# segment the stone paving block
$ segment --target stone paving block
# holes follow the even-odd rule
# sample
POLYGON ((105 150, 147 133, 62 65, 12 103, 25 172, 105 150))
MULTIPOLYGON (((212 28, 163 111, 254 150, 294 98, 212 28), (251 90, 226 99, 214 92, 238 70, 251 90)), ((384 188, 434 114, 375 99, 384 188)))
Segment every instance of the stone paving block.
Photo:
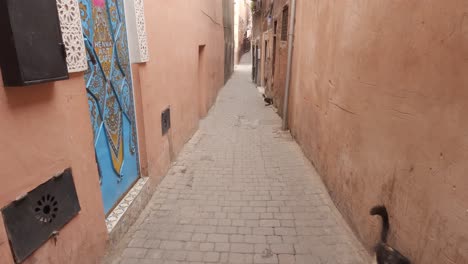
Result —
POLYGON ((204 257, 204 261, 207 262, 215 263, 219 261, 220 254, 217 252, 207 252, 204 257))
POLYGON ((295 228, 289 228, 281 227, 277 227, 279 228, 275 228, 274 231, 275 235, 285 236, 288 235, 296 235, 296 231, 295 228))
POLYGON ((155 261, 155 259, 138 259, 138 262, 136 263, 141 264, 154 264, 156 262, 162 262, 162 260, 158 261, 155 261))
POLYGON ((279 255, 278 256, 279 264, 294 264, 296 263, 294 255, 286 254, 281 254, 279 255))
POLYGON ((214 243, 200 243, 200 250, 203 251, 214 251, 214 243))
POLYGON ((147 251, 147 249, 139 248, 127 248, 123 250, 122 257, 127 258, 143 258, 145 255, 147 251))
POLYGON ((244 242, 244 235, 231 235, 229 241, 232 243, 239 243, 244 242))
POLYGON ((254 247, 252 244, 242 243, 232 243, 231 246, 230 251, 234 253, 253 253, 254 251, 254 247))
POLYGON ((166 251, 164 254, 164 258, 167 260, 181 261, 185 261, 187 254, 187 252, 185 251, 166 251))
POLYGON ((160 245, 161 241, 159 240, 150 239, 146 240, 143 247, 145 248, 152 249, 156 249, 160 247, 160 245))
MULTIPOLYGON (((296 264, 315 264, 328 263, 326 262, 321 262, 321 260, 312 255, 296 255, 295 258, 296 264)), ((333 263, 332 261, 331 263, 333 263)), ((358 264, 357 262, 356 264, 358 264)))
POLYGON ((186 260, 190 262, 198 262, 203 261, 204 255, 204 253, 203 252, 193 251, 192 252, 188 252, 186 256, 186 260))
POLYGON ((139 231, 135 231, 132 235, 133 238, 146 238, 147 234, 147 231, 143 230, 137 230, 139 231))
POLYGON ((182 249, 184 246, 184 242, 178 241, 162 241, 160 245, 161 250, 162 249, 169 250, 175 250, 182 249))
POLYGON ((200 248, 200 242, 189 242, 185 243, 185 245, 184 249, 190 251, 198 251, 200 248))
POLYGON ((271 244, 275 244, 282 243, 282 237, 280 236, 266 236, 267 242, 267 243, 271 244))
POLYGON ((145 239, 137 238, 135 238, 131 240, 128 245, 129 248, 143 248, 147 240, 145 239))
POLYGON ((276 254, 294 254, 295 252, 294 248, 292 244, 271 244, 270 247, 271 251, 276 254))
POLYGON ((260 243, 266 243, 266 237, 261 235, 245 235, 244 240, 247 243, 251 243, 255 244, 260 243))
POLYGON ((215 251, 220 252, 229 252, 230 250, 230 244, 228 243, 216 243, 215 246, 215 251))
POLYGON ((263 244, 255 244, 254 247, 254 252, 258 254, 263 254, 265 255, 272 254, 269 244, 261 243, 263 244))
POLYGON ((238 227, 237 233, 239 234, 248 235, 252 234, 252 228, 248 227, 238 227))
POLYGON ((228 242, 229 240, 229 236, 226 234, 209 234, 207 238, 207 241, 210 242, 228 242))
MULTIPOLYGON (((274 213, 266 212, 268 213, 262 212, 260 215, 260 219, 274 219, 273 214, 274 213)), ((263 207, 262 208, 263 210, 263 207)))
POLYGON ((218 226, 216 232, 223 234, 236 234, 237 232, 237 227, 231 226, 218 226))
POLYGON ((162 262, 162 264, 180 264, 184 263, 184 262, 172 260, 164 260, 166 261, 162 262))
POLYGON ((258 228, 253 228, 253 234, 256 235, 274 235, 274 233, 275 233, 273 228, 269 227, 260 227, 258 228))
POLYGON ((278 260, 277 255, 268 255, 268 256, 260 254, 255 254, 254 257, 254 263, 257 264, 277 264, 278 262, 278 260))
POLYGON ((232 224, 232 220, 228 219, 219 219, 218 221, 218 225, 223 226, 231 226, 232 224))
POLYGON ((178 233, 173 233, 173 236, 172 234, 171 239, 175 240, 184 241, 190 241, 192 237, 192 233, 184 232, 176 232, 178 233))
POLYGON ((243 227, 245 226, 245 220, 239 219, 234 219, 236 220, 232 220, 232 226, 243 227))
POLYGON ((140 263, 140 259, 136 258, 124 258, 120 260, 119 264, 138 264, 140 263))
POLYGON ((260 226, 263 227, 280 227, 281 225, 280 226, 280 221, 278 220, 260 220, 260 226))
POLYGON ((259 227, 259 220, 246 220, 245 222, 245 226, 250 227, 259 227))
POLYGON ((251 220, 260 219, 260 214, 258 213, 251 212, 247 213, 241 213, 241 215, 242 219, 251 220))
POLYGON ((220 256, 219 263, 228 263, 229 259, 229 253, 225 252, 221 253, 220 256))
POLYGON ((295 222, 292 220, 280 220, 280 223, 281 227, 295 227, 295 222))
POLYGON ((238 264, 249 264, 253 263, 253 254, 247 254, 235 253, 231 253, 229 256, 229 263, 238 264))
POLYGON ((203 242, 207 240, 207 237, 208 235, 204 233, 196 233, 192 235, 191 240, 197 242, 203 242))
POLYGON ((216 226, 197 226, 195 229, 196 232, 201 233, 215 233, 216 231, 216 226))

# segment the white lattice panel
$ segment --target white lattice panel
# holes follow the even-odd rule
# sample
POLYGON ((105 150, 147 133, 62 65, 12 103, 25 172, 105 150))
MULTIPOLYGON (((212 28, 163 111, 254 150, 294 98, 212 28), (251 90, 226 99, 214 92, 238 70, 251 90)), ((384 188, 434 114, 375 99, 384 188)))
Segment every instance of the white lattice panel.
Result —
POLYGON ((149 61, 149 55, 147 43, 147 37, 144 13, 144 0, 134 0, 135 2, 136 25, 137 29, 137 30, 140 60, 141 62, 145 62, 149 61))
POLYGON ((84 71, 88 68, 83 36, 80 12, 78 0, 57 0, 57 4, 59 15, 63 39, 67 53, 67 63, 69 72, 77 72, 84 71))

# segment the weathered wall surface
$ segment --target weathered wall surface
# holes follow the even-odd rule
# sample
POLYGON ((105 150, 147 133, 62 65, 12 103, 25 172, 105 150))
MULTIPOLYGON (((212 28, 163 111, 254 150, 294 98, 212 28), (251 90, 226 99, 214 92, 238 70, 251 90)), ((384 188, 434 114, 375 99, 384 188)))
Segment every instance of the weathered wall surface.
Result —
POLYGON ((210 107, 215 101, 218 90, 224 85, 224 38, 222 1, 205 0, 189 1, 181 0, 173 1, 153 0, 145 2, 146 22, 151 59, 148 63, 137 65, 140 79, 146 149, 148 169, 148 174, 153 185, 158 183, 186 141, 191 137, 198 127, 199 119, 205 115, 210 107), (170 106, 172 127, 169 133, 165 136, 161 136, 161 112, 170 106), (201 60, 204 63, 199 64, 199 52, 200 46, 204 46, 201 60), (203 69, 199 72, 199 65, 203 69))
POLYGON ((243 54, 248 51, 248 47, 246 47, 246 36, 249 25, 251 21, 250 12, 251 14, 250 5, 250 1, 244 0, 239 0, 234 2, 235 7, 234 14, 234 26, 235 30, 234 34, 235 44, 235 63, 238 64, 243 54))
POLYGON ((356 1, 304 1, 297 1, 297 17, 290 116, 292 132, 323 177, 337 205, 359 236, 369 248, 377 240, 380 223, 368 215, 369 207, 383 203, 388 207, 391 218, 391 234, 389 242, 406 254, 416 263, 468 263, 468 185, 467 170, 468 144, 466 116, 468 112, 468 25, 466 1, 411 1, 364 0, 356 1))
MULTIPOLYGON (((95 263, 104 250, 107 233, 96 164, 93 146, 93 139, 83 74, 73 74, 69 80, 27 87, 4 88, 0 79, 0 126, 1 133, 0 142, 0 164, 2 169, 0 173, 0 208, 4 207, 20 196, 30 191, 67 168, 72 168, 79 200, 82 209, 79 215, 61 230, 56 244, 51 240, 32 255, 25 263, 95 263)), ((3 223, 0 218, 0 263, 14 263, 3 223)))
POLYGON ((138 151, 140 162, 140 174, 143 176, 149 176, 148 169, 148 162, 146 146, 146 139, 145 122, 143 109, 141 85, 140 70, 140 64, 132 64, 133 89, 134 93, 134 100, 135 112, 137 121, 138 147, 138 151))
MULTIPOLYGON (((253 16, 253 34, 252 39, 254 44, 260 46, 260 54, 257 84, 261 85, 265 87, 266 95, 273 100, 274 105, 277 109, 279 114, 282 115, 282 111, 284 96, 285 81, 287 64, 287 52, 288 48, 286 35, 286 41, 282 36, 283 9, 289 7, 289 0, 278 0, 274 1, 263 1, 261 4, 257 2, 260 8, 253 16)), ((288 10, 288 18, 290 13, 288 10)))
POLYGON ((257 55, 255 55, 257 60, 257 64, 256 65, 257 69, 256 76, 256 83, 258 86, 262 86, 263 79, 262 64, 262 51, 261 47, 263 42, 262 34, 263 30, 262 25, 263 16, 261 12, 262 11, 256 11, 256 12, 252 14, 252 39, 251 41, 253 50, 252 49, 252 54, 257 51, 257 55))
MULTIPOLYGON (((70 80, 22 88, 5 88, 0 85, 0 129, 2 133, 0 140, 0 164, 2 168, 0 175, 0 208, 67 168, 72 166, 79 199, 82 209, 79 215, 61 230, 56 245, 50 240, 28 259, 25 263, 98 263, 98 259, 104 254, 107 233, 93 145, 93 138, 83 73, 71 75, 70 80)), ((142 175, 149 175, 152 186, 157 185, 184 144, 197 129, 199 119, 205 115, 215 100, 218 91, 224 83, 224 37, 222 1, 206 0, 188 1, 182 0, 172 1, 153 0, 145 2, 145 12, 151 62, 132 65, 134 82, 135 102, 138 127, 140 162, 142 175), (171 106, 172 128, 166 136, 161 136, 161 111, 171 106), (203 58, 199 58, 199 46, 204 46, 203 58)), ((0 218, 0 263, 13 263, 4 227, 0 218)))
MULTIPOLYGON (((278 110, 278 114, 282 117, 284 98, 284 94, 286 74, 287 64, 287 52, 288 48, 287 37, 287 30, 286 32, 286 36, 282 37, 283 11, 284 7, 288 7, 288 18, 290 14, 289 9, 289 0, 278 0, 273 3, 271 29, 270 33, 272 37, 271 48, 275 52, 274 61, 272 55, 272 61, 271 63, 275 65, 271 70, 269 78, 271 78, 270 87, 268 87, 269 91, 269 96, 273 99, 274 105, 278 110), (276 22, 276 32, 275 29, 275 20, 276 22), (275 46, 272 42, 276 42, 275 46)), ((289 21, 285 23, 289 26, 289 21)))
POLYGON ((223 12, 224 41, 224 57, 225 55, 224 64, 224 82, 227 82, 231 76, 234 70, 234 50, 235 46, 234 39, 234 0, 223 0, 222 4, 223 12))

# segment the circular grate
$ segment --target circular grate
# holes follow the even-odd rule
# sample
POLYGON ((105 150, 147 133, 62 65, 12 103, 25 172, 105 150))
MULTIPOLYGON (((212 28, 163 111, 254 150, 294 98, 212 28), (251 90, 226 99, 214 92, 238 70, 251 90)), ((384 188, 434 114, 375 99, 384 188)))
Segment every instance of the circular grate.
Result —
POLYGON ((56 201, 55 197, 49 194, 45 195, 44 195, 37 201, 36 206, 34 210, 36 215, 35 214, 36 219, 37 219, 44 224, 50 223, 56 218, 58 210, 58 201, 56 201))

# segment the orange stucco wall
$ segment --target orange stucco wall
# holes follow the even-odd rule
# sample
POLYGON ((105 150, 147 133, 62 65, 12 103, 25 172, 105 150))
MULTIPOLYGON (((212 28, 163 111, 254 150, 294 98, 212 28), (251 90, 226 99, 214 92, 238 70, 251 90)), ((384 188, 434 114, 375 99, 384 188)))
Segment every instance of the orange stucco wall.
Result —
POLYGON ((361 239, 369 248, 377 240, 380 223, 368 215, 369 207, 383 202, 389 209, 391 225, 390 242, 417 263, 468 263, 468 183, 467 170, 468 144, 466 115, 468 111, 468 25, 466 1, 413 0, 403 1, 370 0, 352 1, 314 1, 298 0, 297 5, 297 20, 294 50, 290 117, 292 132, 323 177, 335 202, 361 239))
POLYGON ((235 59, 235 63, 238 64, 243 54, 249 50, 245 50, 244 44, 245 40, 245 36, 244 36, 248 29, 249 24, 251 20, 250 5, 250 1, 244 0, 238 0, 233 2, 235 6, 234 11, 234 22, 235 30, 234 34, 235 44, 235 53, 234 55, 235 59))
MULTIPOLYGON (((70 166, 73 170, 73 174, 80 204, 82 208, 81 213, 61 230, 56 244, 52 241, 48 242, 31 256, 25 263, 94 263, 104 250, 107 233, 105 225, 103 208, 93 147, 93 139, 83 74, 73 74, 69 80, 27 87, 4 88, 0 83, 0 127, 1 134, 0 141, 0 209, 21 196, 70 166)), ((13 263, 12 257, 2 221, 0 219, 0 263, 13 263)))
MULTIPOLYGON (((266 92, 267 96, 273 99, 273 103, 277 110, 279 115, 282 116, 284 99, 284 94, 287 64, 288 49, 288 45, 287 41, 283 39, 282 33, 283 13, 283 9, 290 6, 290 0, 278 0, 273 3, 272 17, 272 21, 268 28, 269 29, 267 34, 269 35, 268 50, 270 51, 269 58, 267 61, 267 72, 265 72, 266 86, 266 92), (274 28, 275 22, 277 22, 276 33, 274 28), (276 44, 274 45, 275 40, 276 40, 276 44)), ((290 13, 288 10, 288 17, 290 17, 290 13)), ((289 21, 285 24, 289 26, 289 21)))
POLYGON ((159 181, 186 141, 191 137, 198 127, 199 118, 206 114, 210 106, 214 103, 218 91, 224 84, 224 39, 222 1, 203 0, 193 1, 159 1, 145 1, 146 24, 150 49, 150 61, 145 64, 138 65, 140 78, 146 148, 148 163, 148 173, 153 184, 159 181), (172 128, 166 136, 161 136, 161 112, 170 105, 172 128), (199 49, 204 44, 202 63, 203 70, 199 71, 199 49))
POLYGON ((137 121, 138 143, 138 151, 140 162, 140 172, 142 176, 148 176, 148 161, 146 149, 146 134, 144 122, 145 122, 142 101, 141 91, 140 66, 139 64, 132 64, 132 71, 134 94, 134 100, 135 110, 137 121))
MULTIPOLYGON (((83 73, 72 74, 70 80, 27 87, 5 88, 0 85, 0 150, 0 208, 67 168, 72 167, 79 198, 82 209, 79 215, 61 230, 57 243, 49 241, 28 259, 25 263, 96 263, 104 253, 107 234, 93 146, 93 138, 83 73)), ((156 186, 184 144, 197 129, 200 118, 204 116, 215 101, 218 90, 224 85, 224 39, 222 1, 206 0, 189 1, 183 0, 172 1, 153 0, 144 2, 150 55, 150 62, 131 66, 133 71, 141 171, 144 176, 149 175, 151 185, 156 186), (171 106, 172 128, 167 135, 162 136, 160 123, 161 113, 167 106, 171 106), (203 59, 199 60, 199 47, 204 45, 203 59)), ((13 262, 3 224, 0 216, 0 264, 13 262)))

